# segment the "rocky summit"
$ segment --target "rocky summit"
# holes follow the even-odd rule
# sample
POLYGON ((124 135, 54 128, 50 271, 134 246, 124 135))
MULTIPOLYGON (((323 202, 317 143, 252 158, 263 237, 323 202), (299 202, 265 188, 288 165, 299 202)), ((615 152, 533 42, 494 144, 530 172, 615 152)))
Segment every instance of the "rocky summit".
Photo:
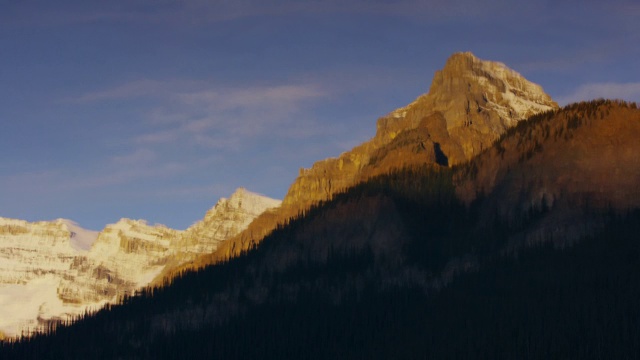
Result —
POLYGON ((309 169, 302 169, 284 199, 284 204, 306 207, 316 202, 328 199, 332 195, 372 176, 388 172, 392 169, 419 163, 437 163, 441 165, 452 165, 468 160, 490 146, 506 129, 534 114, 558 108, 557 104, 543 91, 542 87, 529 81, 502 63, 481 60, 469 52, 455 54, 448 59, 443 69, 435 74, 429 91, 408 105, 394 111, 378 120, 375 138, 337 157, 317 162, 309 169))

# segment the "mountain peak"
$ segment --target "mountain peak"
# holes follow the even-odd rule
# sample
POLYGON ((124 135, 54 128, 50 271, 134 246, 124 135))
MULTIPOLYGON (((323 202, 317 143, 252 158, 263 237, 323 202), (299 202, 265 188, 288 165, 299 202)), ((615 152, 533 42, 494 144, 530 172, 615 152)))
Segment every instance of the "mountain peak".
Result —
POLYGON ((252 212, 260 213, 269 208, 280 206, 281 201, 279 200, 270 198, 264 195, 252 192, 243 187, 239 187, 233 192, 229 198, 221 198, 215 207, 209 210, 208 215, 213 214, 218 207, 224 207, 236 209, 243 208, 247 211, 252 212))
POLYGON ((429 92, 419 97, 413 102, 380 119, 378 123, 378 136, 382 136, 383 142, 392 140, 400 133, 423 126, 428 128, 429 138, 438 143, 448 158, 448 164, 453 164, 469 160, 492 144, 502 133, 519 122, 537 113, 558 109, 558 105, 544 91, 541 86, 530 81, 501 62, 481 60, 470 52, 454 53, 446 62, 444 67, 435 73, 429 92))
POLYGON ((428 163, 435 163, 447 166, 467 161, 487 148, 503 133, 518 122, 534 114, 559 108, 557 104, 543 90, 541 86, 529 81, 503 63, 481 60, 470 52, 454 53, 447 61, 443 69, 435 73, 429 92, 420 96, 410 104, 394 111, 378 120, 376 136, 369 141, 341 155, 337 158, 317 162, 312 168, 300 172, 300 176, 292 186, 284 200, 284 205, 295 205, 304 208, 318 201, 330 198, 333 194, 369 177, 388 172, 392 169, 428 163))
POLYGON ((481 60, 475 56, 472 52, 469 51, 465 52, 457 52, 451 55, 446 61, 444 69, 453 68, 458 68, 462 69, 467 68, 472 68, 473 64, 476 63, 481 62, 481 60))
POLYGON ((188 244, 192 244, 199 249, 198 252, 203 253, 213 252, 221 242, 245 229, 252 220, 262 213, 281 204, 280 200, 273 199, 250 191, 241 186, 228 198, 220 198, 215 206, 208 210, 203 219, 195 223, 187 229, 183 235, 182 241, 188 244))
POLYGON ((448 128, 473 124, 473 120, 485 130, 490 130, 500 132, 520 121, 536 113, 559 108, 557 103, 546 94, 540 85, 531 82, 515 71, 500 62, 482 60, 469 52, 453 54, 447 61, 443 69, 435 74, 431 87, 427 96, 428 102, 434 109, 449 113, 448 120, 459 120, 448 122, 448 128), (491 117, 488 110, 493 110, 498 118, 491 117))

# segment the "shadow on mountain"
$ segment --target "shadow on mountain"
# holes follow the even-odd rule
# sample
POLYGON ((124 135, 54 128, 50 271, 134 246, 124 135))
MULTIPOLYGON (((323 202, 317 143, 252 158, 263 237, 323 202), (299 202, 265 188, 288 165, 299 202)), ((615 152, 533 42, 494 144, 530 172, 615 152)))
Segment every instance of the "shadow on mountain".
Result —
POLYGON ((448 158, 444 153, 441 148, 440 144, 436 142, 435 144, 434 142, 435 161, 438 165, 445 166, 449 166, 448 158))

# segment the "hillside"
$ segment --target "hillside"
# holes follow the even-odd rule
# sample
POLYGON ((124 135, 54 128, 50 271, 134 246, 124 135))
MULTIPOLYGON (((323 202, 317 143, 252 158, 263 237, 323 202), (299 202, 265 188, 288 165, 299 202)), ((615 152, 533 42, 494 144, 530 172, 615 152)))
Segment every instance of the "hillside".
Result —
POLYGON ((584 207, 618 212, 638 208, 640 204, 640 161, 637 155, 640 151, 640 113, 635 104, 605 100, 596 100, 586 103, 573 104, 557 112, 549 112, 534 116, 528 121, 508 130, 492 148, 462 166, 457 181, 457 195, 466 203, 470 203, 479 196, 488 198, 481 211, 485 223, 491 223, 495 218, 512 223, 532 212, 542 211, 548 214, 543 222, 521 239, 527 242, 536 241, 536 237, 554 236, 558 242, 566 242, 594 231, 601 223, 587 219, 579 210, 584 207))
POLYGON ((470 161, 451 168, 432 164, 392 171, 372 178, 335 195, 281 226, 241 256, 177 277, 164 288, 151 289, 67 326, 52 327, 48 333, 23 342, 3 344, 0 354, 8 357, 45 358, 100 356, 107 358, 177 358, 192 357, 239 358, 371 359, 458 358, 634 358, 640 355, 640 312, 636 306, 640 291, 639 195, 636 187, 640 165, 631 159, 638 146, 635 135, 640 131, 640 112, 635 104, 604 100, 577 104, 535 116, 507 132, 495 144, 470 161), (595 176, 614 167, 619 171, 607 177, 595 176))

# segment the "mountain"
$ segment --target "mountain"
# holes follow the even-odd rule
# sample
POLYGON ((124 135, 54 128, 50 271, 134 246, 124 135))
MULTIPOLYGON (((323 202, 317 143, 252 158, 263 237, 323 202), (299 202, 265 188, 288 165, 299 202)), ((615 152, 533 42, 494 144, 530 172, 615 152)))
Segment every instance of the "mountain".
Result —
POLYGON ((60 219, 54 221, 30 223, 20 220, 0 218, 0 335, 3 333, 11 335, 19 333, 25 324, 36 325, 38 317, 47 317, 67 312, 78 313, 82 310, 71 306, 67 306, 57 297, 57 290, 60 280, 66 276, 75 258, 86 253, 86 247, 96 239, 98 233, 82 229, 76 224, 68 220, 60 219))
POLYGON ((557 109, 558 105, 546 94, 540 86, 529 81, 502 63, 482 60, 469 52, 453 54, 446 62, 444 68, 436 73, 428 93, 420 96, 413 102, 377 120, 377 133, 372 139, 337 157, 318 161, 309 169, 301 169, 299 175, 290 187, 280 208, 263 213, 247 229, 223 244, 214 255, 205 255, 195 263, 200 266, 236 255, 258 242, 278 225, 285 223, 292 217, 304 212, 314 204, 331 199, 337 193, 375 176, 413 165, 435 164, 442 166, 451 166, 467 161, 489 147, 509 128, 531 115, 542 112, 557 109))
POLYGON ((244 230, 254 219, 269 209, 276 208, 281 204, 281 201, 265 197, 251 192, 243 188, 239 188, 229 199, 224 198, 220 199, 216 205, 206 213, 204 219, 196 223, 187 229, 182 237, 183 242, 192 245, 188 247, 189 251, 200 254, 214 252, 222 242, 244 230))
POLYGON ((309 169, 302 170, 290 188, 283 201, 285 205, 295 204, 303 208, 316 202, 329 199, 332 195, 372 176, 387 173, 391 170, 425 162, 443 165, 454 165, 468 160, 490 146, 508 128, 531 115, 558 108, 557 104, 537 85, 530 82, 501 63, 481 60, 469 52, 455 54, 449 58, 441 71, 436 72, 429 91, 410 104, 393 112, 378 120, 375 138, 333 159, 328 159, 316 163, 309 169))
POLYGON ((640 165, 635 156, 639 151, 640 111, 634 103, 601 99, 560 108, 537 87, 501 64, 479 60, 469 53, 453 55, 436 75, 428 94, 378 120, 378 132, 372 140, 335 159, 324 160, 301 172, 281 205, 254 212, 237 227, 209 225, 237 218, 233 209, 252 203, 244 198, 220 202, 202 221, 176 236, 158 235, 162 240, 146 238, 165 230, 158 228, 137 236, 136 222, 117 225, 110 235, 115 258, 143 259, 140 272, 115 273, 103 259, 104 270, 91 263, 86 273, 102 274, 101 282, 135 282, 136 276, 155 279, 156 287, 143 288, 132 295, 135 286, 129 286, 117 304, 108 304, 96 313, 79 315, 73 321, 48 323, 43 332, 25 340, 0 343, 0 356, 11 358, 132 358, 226 358, 384 359, 465 358, 507 359, 518 358, 635 358, 640 356, 640 311, 636 305, 640 292, 640 191, 640 165), (170 237, 168 252, 179 249, 164 259, 164 243, 170 237), (228 234, 228 240, 219 243, 214 234, 228 234), (215 251, 201 256, 195 248, 215 251), (195 237, 204 239, 204 245, 195 245, 195 237))
POLYGON ((221 242, 243 230, 257 216, 267 209, 280 205, 279 201, 240 188, 227 199, 223 198, 207 212, 204 218, 184 231, 173 230, 162 225, 149 225, 143 220, 122 219, 116 223, 107 225, 100 233, 83 229, 71 221, 62 219, 51 222, 29 223, 25 221, 0 218, 0 306, 0 331, 8 335, 16 334, 28 327, 32 329, 48 321, 63 318, 67 315, 83 313, 87 307, 96 309, 126 294, 131 294, 145 286, 168 266, 176 266, 188 262, 197 256, 214 251, 221 242))
POLYGON ((488 198, 481 211, 485 222, 490 223, 498 219, 517 225, 518 221, 529 214, 544 212, 544 219, 521 241, 534 243, 537 239, 552 236, 564 243, 591 233, 604 225, 600 221, 588 218, 581 209, 587 208, 605 211, 623 212, 640 207, 640 162, 636 155, 640 150, 640 143, 636 142, 640 136, 639 113, 634 104, 607 100, 596 100, 591 102, 569 105, 559 112, 553 111, 534 116, 525 124, 509 129, 495 145, 466 164, 458 176, 457 195, 468 204, 480 197, 488 198))
POLYGON ((636 358, 640 353, 640 311, 636 303, 640 292, 640 193, 636 190, 640 165, 633 156, 638 150, 637 134, 640 130, 640 111, 635 104, 601 99, 539 114, 520 122, 472 160, 449 168, 430 163, 396 170, 366 180, 305 211, 277 229, 240 256, 175 277, 166 287, 142 290, 138 296, 124 298, 122 303, 79 318, 73 325, 51 326, 49 332, 25 341, 0 345, 0 354, 9 357, 85 357, 97 354, 105 358, 197 358, 414 359, 435 358, 480 359, 547 358, 636 358), (598 224, 581 233, 573 229, 598 224), (556 222, 569 214, 571 222, 556 222))

